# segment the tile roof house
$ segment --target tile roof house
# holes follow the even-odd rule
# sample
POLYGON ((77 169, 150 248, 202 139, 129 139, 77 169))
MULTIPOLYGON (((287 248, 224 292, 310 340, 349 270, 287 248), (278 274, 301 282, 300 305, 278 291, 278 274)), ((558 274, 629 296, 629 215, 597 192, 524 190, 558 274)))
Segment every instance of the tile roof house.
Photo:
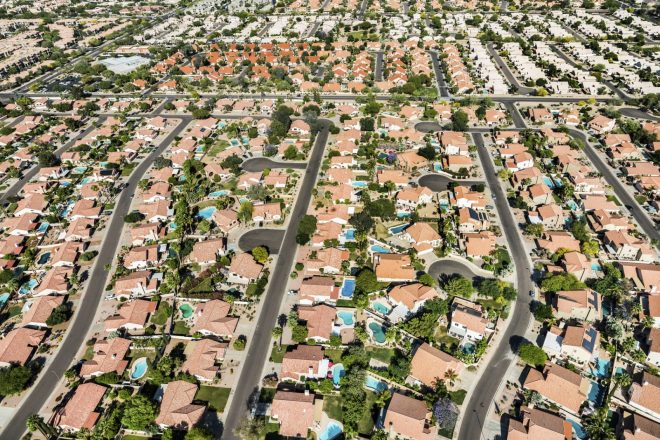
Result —
POLYGON ((401 234, 400 238, 409 242, 410 242, 417 251, 418 255, 422 255, 432 251, 436 247, 441 246, 442 240, 439 234, 429 223, 423 222, 418 222, 405 229, 405 231, 401 234))
POLYGON ((471 341, 478 341, 484 338, 488 334, 492 332, 491 323, 486 317, 485 311, 481 305, 459 297, 455 297, 452 303, 451 322, 448 333, 462 341, 464 337, 471 341))
POLYGON ((73 273, 72 269, 68 267, 63 267, 54 267, 47 271, 37 287, 33 289, 33 296, 45 296, 54 294, 58 294, 62 295, 67 293, 69 288, 69 282, 70 278, 73 273))
POLYGON ((465 251, 467 256, 472 257, 482 257, 490 255, 491 252, 495 250, 496 246, 496 236, 490 231, 482 231, 475 233, 469 233, 463 234, 465 251))
POLYGON ((314 425, 315 417, 315 396, 307 391, 303 393, 288 391, 277 391, 273 399, 271 407, 271 418, 280 424, 279 430, 279 434, 285 437, 306 438, 308 430, 314 425))
POLYGON ((228 303, 218 299, 198 304, 195 309, 194 316, 194 324, 191 329, 192 333, 200 332, 205 335, 213 335, 221 337, 232 337, 240 318, 228 316, 230 311, 231 305, 228 303))
POLYGON ((194 243, 192 251, 188 256, 188 259, 192 262, 202 265, 208 265, 216 262, 217 258, 225 254, 226 250, 225 238, 219 238, 217 239, 210 239, 194 243))
POLYGON ((334 322, 336 318, 336 310, 335 308, 325 304, 317 304, 319 305, 309 306, 301 305, 297 308, 299 321, 305 321, 308 331, 308 338, 323 342, 329 340, 333 332, 334 322))
POLYGON ((427 408, 425 402, 394 392, 387 408, 384 421, 384 429, 390 438, 398 438, 418 440, 430 440, 436 437, 430 426, 431 414, 427 408))
POLYGON ((655 440, 660 438, 660 423, 635 413, 624 412, 622 416, 622 422, 620 428, 620 438, 623 440, 655 440))
POLYGON ((280 377, 281 380, 288 379, 295 381, 304 381, 306 378, 311 379, 325 378, 328 374, 329 360, 324 358, 324 354, 323 347, 315 345, 298 345, 293 350, 286 353, 282 361, 280 377))
POLYGON ((114 290, 116 296, 122 298, 127 298, 147 296, 154 294, 157 290, 159 282, 159 278, 155 276, 150 270, 142 270, 140 271, 132 272, 119 278, 115 282, 114 290))
POLYGON ((48 326, 46 322, 51 315, 54 309, 63 304, 65 298, 62 296, 44 296, 36 298, 27 302, 22 309, 23 313, 21 322, 23 326, 38 328, 47 328, 48 326))
POLYGON ((110 316, 104 321, 104 326, 107 333, 121 329, 125 329, 130 332, 133 331, 143 330, 149 318, 149 315, 155 312, 157 307, 157 302, 140 299, 126 302, 121 305, 116 315, 110 316))
POLYGON ((227 282, 231 283, 242 284, 246 285, 256 280, 263 269, 263 265, 256 262, 251 254, 247 253, 241 253, 234 257, 228 270, 227 282))
POLYGON ((461 372, 464 366, 463 362, 444 352, 426 343, 422 343, 416 350, 412 359, 410 369, 410 376, 417 382, 432 388, 437 380, 445 380, 445 375, 448 371, 452 371, 458 374, 461 372))
POLYGON ((628 403, 642 414, 656 421, 660 421, 660 399, 657 398, 660 396, 660 378, 648 372, 643 372, 640 377, 635 380, 627 391, 628 403))
POLYGON ((578 414, 581 405, 587 398, 587 394, 590 384, 589 380, 559 365, 548 362, 541 373, 535 369, 530 369, 524 382, 523 387, 530 390, 536 391, 546 399, 558 405, 571 414, 578 414))
POLYGON ((573 429, 571 423, 556 415, 536 408, 521 407, 522 421, 510 418, 509 421, 507 440, 573 440, 573 429))
POLYGON ((585 326, 568 325, 561 329, 553 326, 546 335, 546 340, 543 347, 550 355, 555 354, 568 359, 577 364, 585 365, 595 358, 599 352, 600 333, 594 327, 589 325, 585 326))
POLYGON ((33 354, 46 335, 45 331, 25 327, 21 327, 10 331, 0 341, 0 367, 5 367, 14 364, 25 365, 31 358, 33 354))
POLYGON ((191 428, 197 424, 204 414, 206 407, 202 405, 193 404, 194 399, 198 389, 197 385, 186 381, 178 380, 167 383, 160 405, 160 413, 154 422, 161 427, 171 427, 177 429, 191 428))
POLYGON ((220 368, 216 364, 217 361, 223 359, 225 355, 228 343, 224 342, 218 342, 212 339, 203 339, 198 341, 191 341, 186 347, 186 359, 181 368, 183 371, 193 375, 200 381, 210 382, 214 381, 220 368))
POLYGON ((599 293, 590 289, 580 289, 582 290, 560 291, 556 292, 553 302, 553 309, 558 318, 571 319, 571 318, 586 321, 593 321, 602 318, 601 298, 599 293))
POLYGON ((300 297, 299 302, 300 304, 311 305, 320 302, 335 302, 338 298, 341 287, 335 286, 335 281, 333 277, 321 276, 316 275, 304 279, 301 284, 299 291, 300 297))
POLYGON ((562 268, 567 272, 575 276, 578 280, 583 281, 589 278, 593 278, 593 269, 591 261, 582 253, 576 251, 572 251, 564 254, 561 261, 562 268))
POLYGON ((119 337, 110 339, 104 339, 97 342, 93 348, 93 355, 92 359, 86 361, 81 365, 80 375, 85 378, 88 378, 111 372, 116 372, 120 377, 128 366, 128 360, 124 360, 131 344, 131 340, 119 337))
POLYGON ((74 391, 72 396, 65 405, 56 411, 52 420, 52 424, 66 431, 78 431, 84 428, 90 430, 93 428, 101 414, 97 409, 102 400, 107 388, 97 384, 89 382, 79 385, 74 391))
POLYGON ((416 313, 422 306, 428 300, 439 297, 439 294, 435 288, 418 283, 412 283, 394 286, 388 293, 390 301, 397 306, 403 307, 407 312, 416 313))
POLYGON ((373 255, 374 263, 374 271, 379 282, 403 282, 414 281, 416 278, 416 272, 412 266, 410 256, 406 254, 390 254, 376 253, 373 255))

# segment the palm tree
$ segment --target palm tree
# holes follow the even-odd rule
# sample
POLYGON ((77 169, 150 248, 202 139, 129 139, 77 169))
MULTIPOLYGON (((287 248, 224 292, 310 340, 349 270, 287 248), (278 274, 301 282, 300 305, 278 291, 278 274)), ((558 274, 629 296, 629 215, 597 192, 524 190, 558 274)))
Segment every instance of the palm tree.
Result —
POLYGON ((452 388, 454 386, 456 381, 458 381, 458 375, 456 371, 452 369, 449 369, 445 372, 444 377, 452 388))
POLYGON ((610 426, 607 407, 603 407, 598 409, 587 418, 584 422, 584 427, 589 439, 594 440, 615 440, 616 437, 611 426, 610 426))
POLYGON ((239 425, 235 430, 235 434, 243 439, 248 440, 260 440, 265 433, 265 423, 264 419, 260 418, 255 418, 247 417, 242 419, 239 425))

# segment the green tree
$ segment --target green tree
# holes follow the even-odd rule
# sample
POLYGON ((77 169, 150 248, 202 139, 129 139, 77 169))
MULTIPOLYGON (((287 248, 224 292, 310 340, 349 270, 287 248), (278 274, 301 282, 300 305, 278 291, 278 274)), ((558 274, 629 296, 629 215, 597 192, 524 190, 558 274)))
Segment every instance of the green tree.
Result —
POLYGON ((518 354, 522 361, 530 365, 535 366, 539 366, 544 365, 548 358, 546 353, 543 350, 543 349, 532 343, 524 343, 519 346, 518 350, 518 354))
POLYGON ((51 327, 67 321, 69 317, 70 310, 67 304, 62 304, 53 309, 50 315, 46 320, 46 324, 51 327))
POLYGON ((453 113, 451 119, 452 123, 452 127, 454 131, 459 131, 464 132, 469 129, 469 120, 468 116, 465 112, 461 110, 457 110, 457 111, 453 113))
POLYGON ((308 330, 306 326, 307 325, 297 324, 292 328, 292 338, 295 342, 300 343, 304 342, 307 338, 308 336, 308 330))
POLYGON ((26 389, 33 375, 31 369, 25 366, 13 365, 0 368, 0 397, 11 396, 19 393, 26 389))
POLYGON ((260 263, 263 264, 267 261, 269 257, 269 253, 267 249, 265 247, 261 246, 256 246, 258 247, 253 248, 251 253, 255 260, 260 263))
POLYGON ((131 430, 144 431, 148 429, 155 419, 157 411, 156 404, 146 396, 138 394, 132 397, 125 403, 125 407, 121 422, 123 426, 131 430))
POLYGON ((244 417, 241 421, 233 433, 245 440, 261 440, 265 436, 266 432, 266 427, 265 422, 263 418, 249 417, 244 417))
POLYGON ((466 298, 470 298, 474 292, 474 288, 472 282, 466 278, 460 275, 458 276, 453 276, 443 284, 442 288, 450 295, 454 296, 458 296, 466 298))
POLYGON ((305 215, 301 220, 298 227, 296 238, 297 243, 301 245, 305 245, 311 240, 311 236, 315 233, 317 226, 317 220, 315 216, 311 215, 305 215))
POLYGON ((356 290, 363 293, 368 294, 379 290, 383 287, 380 282, 378 282, 376 275, 371 269, 367 268, 363 268, 359 273, 356 279, 356 290))
POLYGON ((596 410, 584 420, 583 424, 586 432, 590 440, 615 440, 616 437, 610 424, 607 406, 596 410))
POLYGON ((200 427, 193 427, 189 429, 185 436, 185 440, 211 440, 214 438, 212 433, 204 428, 200 427))

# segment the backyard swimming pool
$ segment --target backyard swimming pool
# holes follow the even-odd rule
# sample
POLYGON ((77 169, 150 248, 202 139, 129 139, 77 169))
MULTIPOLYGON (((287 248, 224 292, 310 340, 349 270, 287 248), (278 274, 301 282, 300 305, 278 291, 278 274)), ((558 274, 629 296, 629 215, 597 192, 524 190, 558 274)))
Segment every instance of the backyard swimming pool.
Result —
POLYGON ((213 214, 216 210, 217 209, 213 206, 209 206, 200 210, 197 215, 200 218, 206 219, 208 220, 213 214))
POLYGON ((604 378, 609 377, 610 367, 610 361, 608 360, 597 358, 596 361, 596 367, 590 366, 590 373, 599 378, 604 378))
POLYGON ((380 393, 387 389, 387 384, 384 382, 372 376, 368 375, 367 375, 365 379, 365 386, 369 389, 376 392, 380 393))
POLYGON ((372 304, 372 308, 377 312, 383 315, 387 315, 391 312, 391 307, 388 305, 380 301, 374 301, 372 304))
POLYGON ((603 403, 606 396, 606 391, 607 391, 605 387, 595 382, 592 382, 587 398, 596 406, 594 407, 600 407, 603 403))
POLYGON ((389 228, 389 232, 393 235, 399 234, 400 233, 404 231, 409 225, 408 223, 406 223, 392 227, 389 228))
POLYGON ((346 311, 337 311, 337 316, 341 321, 344 325, 348 325, 349 326, 354 324, 354 317, 352 312, 346 311))
POLYGON ((341 292, 341 297, 346 298, 352 298, 355 288, 355 279, 353 278, 344 278, 342 285, 341 292))
POLYGON ((23 295, 28 294, 33 288, 37 286, 38 282, 38 281, 34 279, 30 279, 30 280, 22 285, 19 290, 19 293, 23 295))
POLYGON ((229 191, 225 190, 217 190, 219 191, 214 191, 209 194, 209 197, 215 198, 225 196, 229 194, 229 191))
POLYGON ((2 293, 4 294, 0 294, 0 308, 9 300, 10 296, 10 294, 8 293, 2 293))
POLYGON ((345 375, 345 369, 341 363, 333 365, 331 371, 333 383, 334 385, 338 386, 342 377, 345 375))
POLYGON ((368 182, 364 181, 354 181, 353 183, 352 181, 352 186, 355 187, 361 188, 366 187, 368 186, 368 182))
POLYGON ((368 327, 372 334, 372 336, 375 342, 381 344, 385 343, 385 334, 384 327, 376 322, 371 322, 368 327))
POLYGON ((344 236, 346 240, 355 240, 355 230, 353 229, 349 229, 345 231, 344 236))
POLYGON ((372 245, 371 247, 371 251, 375 253, 381 253, 385 254, 390 253, 390 250, 382 246, 378 245, 372 245))
POLYGON ((132 380, 137 380, 141 378, 145 375, 148 366, 146 357, 142 357, 137 360, 134 364, 131 370, 130 376, 132 380))
POLYGON ((331 440, 338 436, 342 433, 342 429, 339 424, 331 421, 319 435, 319 440, 331 440))
POLYGON ((183 318, 187 319, 188 318, 192 315, 194 311, 191 305, 190 304, 184 303, 179 308, 182 314, 183 318))

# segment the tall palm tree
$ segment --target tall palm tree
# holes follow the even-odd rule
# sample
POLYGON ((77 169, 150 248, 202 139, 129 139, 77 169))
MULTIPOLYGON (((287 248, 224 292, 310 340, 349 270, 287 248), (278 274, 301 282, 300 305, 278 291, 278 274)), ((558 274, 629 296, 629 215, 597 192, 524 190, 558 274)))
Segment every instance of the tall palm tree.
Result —
POLYGON ((584 427, 589 439, 592 440, 615 440, 616 437, 610 424, 607 407, 604 407, 597 410, 589 416, 584 422, 584 427))
POLYGON ((456 371, 452 369, 449 369, 445 372, 444 377, 447 381, 452 388, 458 380, 458 375, 456 371))

